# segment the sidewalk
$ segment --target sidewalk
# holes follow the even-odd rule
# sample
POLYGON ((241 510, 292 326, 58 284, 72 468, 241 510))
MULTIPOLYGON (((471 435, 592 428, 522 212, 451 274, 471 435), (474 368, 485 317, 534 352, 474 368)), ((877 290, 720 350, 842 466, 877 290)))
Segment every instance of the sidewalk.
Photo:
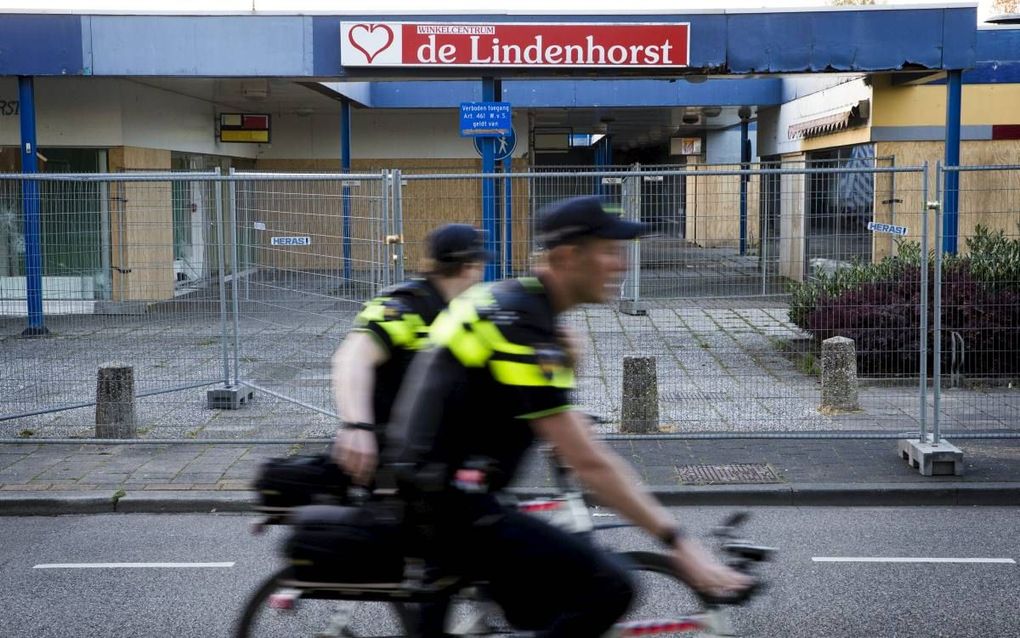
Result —
MULTIPOLYGON (((647 485, 667 504, 777 505, 1020 505, 1020 440, 978 439, 952 442, 964 451, 965 473, 962 477, 923 477, 896 456, 896 441, 861 439, 839 440, 805 439, 645 440, 612 440, 608 444, 633 463, 647 485)), ((265 457, 321 452, 325 445, 132 444, 124 445, 24 443, 0 445, 0 515, 124 512, 199 512, 248 510, 255 499, 249 484, 265 457)), ((517 487, 531 494, 550 490, 549 468, 540 457, 529 460, 517 487)))

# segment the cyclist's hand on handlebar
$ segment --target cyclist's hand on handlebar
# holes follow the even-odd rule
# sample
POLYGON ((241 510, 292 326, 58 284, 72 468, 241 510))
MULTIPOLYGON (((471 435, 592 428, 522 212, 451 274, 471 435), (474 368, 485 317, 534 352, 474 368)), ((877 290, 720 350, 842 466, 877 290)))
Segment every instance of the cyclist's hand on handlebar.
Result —
POLYGON ((350 475, 357 484, 365 486, 369 485, 374 475, 378 460, 378 454, 377 445, 374 433, 366 430, 346 428, 338 432, 331 453, 334 462, 350 475))
POLYGON ((672 552, 673 561, 681 578, 693 589, 704 597, 721 599, 736 596, 754 585, 754 579, 718 561, 695 540, 689 537, 678 541, 672 552))

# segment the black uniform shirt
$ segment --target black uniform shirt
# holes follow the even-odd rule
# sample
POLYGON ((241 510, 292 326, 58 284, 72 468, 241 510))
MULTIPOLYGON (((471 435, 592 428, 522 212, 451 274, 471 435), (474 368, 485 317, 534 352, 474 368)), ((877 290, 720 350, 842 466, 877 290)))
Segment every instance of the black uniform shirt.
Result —
POLYGON ((426 279, 412 279, 382 291, 378 296, 367 302, 355 320, 354 330, 367 332, 373 336, 387 354, 387 360, 377 368, 373 394, 373 406, 376 425, 385 425, 389 420, 392 406, 414 354, 428 344, 429 327, 445 305, 445 301, 432 283, 426 279))
POLYGON ((398 440, 392 459, 406 468, 441 468, 444 483, 449 481, 455 471, 480 459, 490 462, 489 486, 498 490, 511 481, 534 437, 529 421, 572 409, 567 395, 575 380, 565 351, 557 335, 556 318, 543 285, 534 277, 477 285, 453 301, 431 326, 430 337, 434 347, 416 357, 399 397, 389 433, 398 440))

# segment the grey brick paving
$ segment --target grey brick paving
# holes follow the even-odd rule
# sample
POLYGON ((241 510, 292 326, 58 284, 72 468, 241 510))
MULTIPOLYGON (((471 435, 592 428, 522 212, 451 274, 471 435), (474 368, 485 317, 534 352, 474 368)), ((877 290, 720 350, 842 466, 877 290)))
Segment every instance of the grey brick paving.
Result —
MULTIPOLYGON (((783 481, 792 484, 915 484, 920 476, 897 457, 894 440, 777 440, 747 439, 709 440, 636 440, 612 441, 608 444, 632 463, 645 483, 655 486, 679 486, 677 466, 690 465, 769 464, 783 481)), ((199 453, 186 472, 162 473, 146 471, 146 466, 162 464, 163 459, 191 456, 200 446, 183 444, 165 446, 141 445, 119 446, 101 455, 118 460, 119 472, 93 468, 87 459, 96 456, 96 445, 73 446, 0 444, 3 455, 19 457, 19 465, 62 468, 60 478, 31 475, 0 478, 1 492, 81 489, 107 491, 210 490, 247 491, 263 459, 278 455, 319 453, 325 450, 325 445, 287 446, 237 444, 242 460, 226 469, 201 465, 205 455, 199 453)), ((1020 440, 967 440, 954 442, 964 451, 965 473, 963 477, 929 477, 926 481, 965 484, 998 483, 1020 483, 1020 440)), ((549 487, 552 483, 549 468, 536 453, 526 461, 518 486, 549 487)))
MULTIPOLYGON (((626 354, 645 354, 657 357, 662 430, 686 432, 722 431, 733 432, 903 430, 917 427, 919 408, 915 384, 881 384, 863 380, 860 395, 862 412, 829 417, 817 411, 820 395, 817 377, 806 373, 795 342, 806 337, 789 321, 782 299, 672 301, 670 307, 654 304, 646 316, 625 316, 608 307, 587 306, 565 317, 588 340, 584 362, 578 372, 577 404, 606 419, 601 431, 613 431, 619 415, 622 359, 626 354)), ((242 305, 240 365, 242 378, 320 410, 316 411, 259 391, 252 403, 236 411, 206 409, 204 387, 138 398, 136 409, 142 438, 197 439, 299 438, 330 436, 335 426, 329 390, 329 356, 351 322, 353 304, 294 295, 294 303, 242 305)), ((140 392, 223 378, 219 326, 215 309, 197 305, 195 311, 181 315, 154 313, 142 316, 76 316, 48 318, 51 338, 17 339, 24 320, 0 317, 0 388, 4 399, 1 415, 87 400, 95 394, 95 372, 100 363, 115 359, 134 364, 140 392)), ((944 390, 941 417, 945 429, 976 431, 1020 428, 1020 389, 1015 386, 944 390)), ((94 406, 0 421, 0 438, 89 437, 94 433, 94 406)), ((0 455, 0 473, 17 463, 6 455, 0 455)), ((179 473, 184 467, 164 467, 179 473)))

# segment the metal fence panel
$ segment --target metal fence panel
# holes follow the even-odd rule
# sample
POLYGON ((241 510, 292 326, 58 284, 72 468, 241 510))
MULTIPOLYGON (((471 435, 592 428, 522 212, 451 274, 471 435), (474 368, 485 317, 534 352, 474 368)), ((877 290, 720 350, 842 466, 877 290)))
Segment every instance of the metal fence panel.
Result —
POLYGON ((1020 430, 1020 262, 1020 166, 975 166, 971 167, 941 167, 942 201, 949 201, 950 175, 958 175, 958 212, 942 211, 942 237, 955 238, 946 243, 938 281, 939 298, 933 311, 940 322, 933 339, 939 369, 933 372, 937 381, 933 398, 933 426, 936 439, 946 431, 1020 430))
POLYGON ((93 436, 97 370, 106 363, 119 362, 134 366, 139 432, 182 438, 194 427, 188 415, 201 409, 200 389, 178 395, 177 389, 202 387, 224 381, 223 325, 218 282, 223 273, 222 232, 218 216, 222 208, 209 174, 148 177, 138 175, 42 176, 37 180, 43 251, 42 308, 48 335, 43 338, 20 338, 26 324, 25 233, 21 195, 26 178, 0 175, 0 198, 4 220, 0 235, 0 329, 3 350, 0 356, 0 435, 5 438, 45 436, 93 436))
MULTIPOLYGON (((695 169, 687 174, 686 238, 659 235, 641 240, 640 291, 648 316, 627 316, 611 309, 586 308, 572 314, 571 320, 589 336, 593 357, 585 362, 580 378, 579 402, 615 422, 620 413, 622 356, 636 354, 656 357, 659 380, 660 418, 663 432, 679 434, 713 432, 733 435, 830 432, 840 436, 879 432, 889 436, 918 431, 922 417, 919 370, 922 358, 920 315, 922 272, 918 265, 926 199, 924 172, 919 169, 841 169, 765 166, 746 171, 716 167, 695 169), (895 210, 876 205, 869 220, 829 224, 829 252, 816 249, 815 257, 808 261, 810 181, 818 176, 862 175, 868 183, 886 185, 895 174, 900 202, 895 210), (819 340, 840 335, 855 338, 860 369, 860 411, 844 412, 821 410, 819 340), (773 247, 762 260, 761 241, 753 220, 765 217, 750 207, 758 198, 749 196, 746 253, 739 255, 739 180, 746 176, 749 185, 767 183, 782 190, 770 195, 777 219, 773 247), (864 243, 855 224, 873 221, 890 225, 893 220, 905 227, 899 235, 867 231, 867 250, 848 255, 841 247, 864 243)), ((655 176, 659 169, 641 173, 642 177, 655 176)))
MULTIPOLYGON (((329 380, 331 355, 349 328, 359 305, 381 287, 419 271, 427 232, 445 222, 484 225, 500 250, 499 276, 521 275, 535 263, 534 224, 539 210, 563 197, 598 194, 656 229, 631 256, 633 272, 621 297, 648 314, 625 314, 616 307, 583 307, 563 318, 589 342, 578 376, 577 403, 609 420, 601 431, 613 434, 620 411, 623 355, 653 355, 658 364, 661 436, 899 436, 917 433, 934 407, 921 388, 937 362, 948 380, 965 380, 943 392, 939 414, 944 431, 1016 428, 1018 401, 1008 371, 982 376, 986 367, 1011 360, 1011 331, 986 323, 962 336, 961 369, 951 355, 954 322, 970 308, 957 300, 951 258, 943 286, 924 285, 923 242, 934 248, 934 218, 925 233, 926 174, 922 169, 761 164, 749 167, 628 167, 624 170, 432 175, 388 171, 374 175, 212 174, 40 176, 47 339, 18 339, 25 324, 24 260, 19 241, 23 176, 0 177, 0 365, 0 438, 92 435, 96 368, 113 359, 136 366, 141 434, 152 439, 302 439, 330 436, 336 424, 329 380), (856 339, 861 411, 845 413, 820 411, 819 339, 837 334, 856 339), (205 390, 225 386, 255 389, 255 399, 238 410, 209 410, 205 390), (921 337, 936 328, 924 294, 944 292, 945 329, 941 341, 921 337), (846 206, 847 189, 870 197, 870 218, 846 206), (492 218, 483 216, 482 184, 493 179, 492 218), (884 232, 860 231, 871 220, 884 232)), ((1018 239, 1015 167, 961 171, 961 247, 977 227, 972 218, 1004 231, 1002 241, 1018 239)), ((994 306, 1008 317, 1017 312, 1016 297, 1003 296, 994 306)))
MULTIPOLYGON (((243 386, 255 390, 262 417, 273 419, 273 436, 325 435, 336 429, 335 410, 330 384, 330 356, 346 334, 361 303, 398 277, 394 272, 394 243, 387 243, 387 237, 400 234, 388 208, 390 175, 325 175, 285 176, 241 174, 230 184, 235 204, 232 218, 239 266, 237 284, 230 290, 236 305, 237 358, 234 379, 243 386)), ((252 421, 247 410, 223 414, 222 422, 205 428, 209 436, 257 436, 266 424, 252 421)))

